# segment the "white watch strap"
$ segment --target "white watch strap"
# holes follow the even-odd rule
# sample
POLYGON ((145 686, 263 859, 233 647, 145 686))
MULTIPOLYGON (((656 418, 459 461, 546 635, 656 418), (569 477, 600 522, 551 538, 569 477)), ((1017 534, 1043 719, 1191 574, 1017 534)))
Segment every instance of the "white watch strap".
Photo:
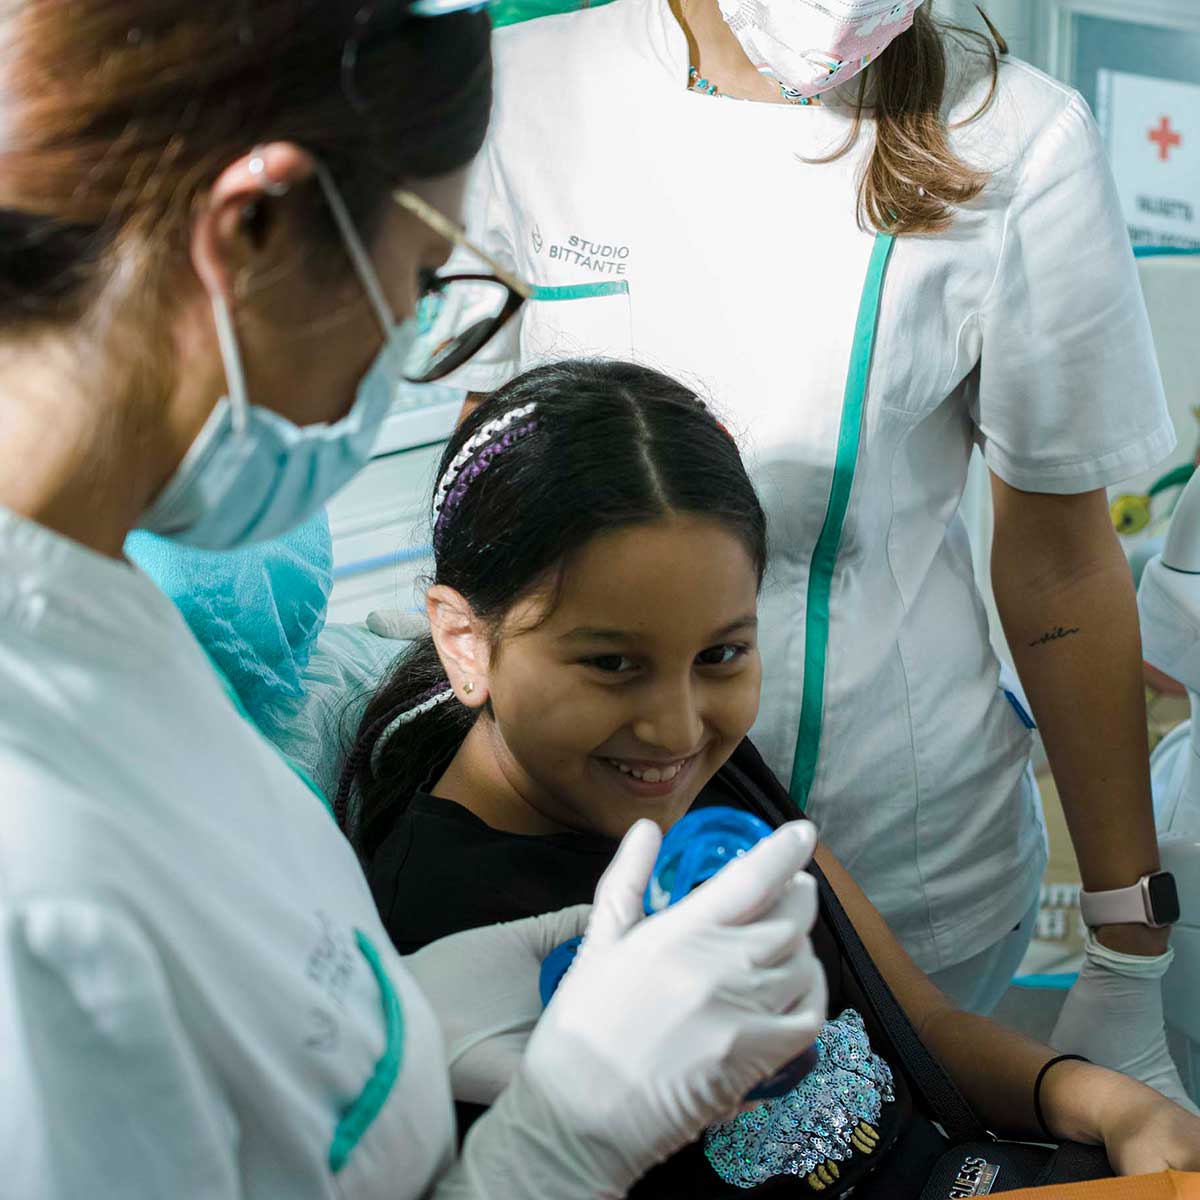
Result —
POLYGON ((1099 892, 1082 891, 1080 897, 1080 909, 1085 924, 1090 928, 1113 924, 1152 924, 1153 915, 1149 910, 1145 881, 1144 879, 1129 887, 1099 892))

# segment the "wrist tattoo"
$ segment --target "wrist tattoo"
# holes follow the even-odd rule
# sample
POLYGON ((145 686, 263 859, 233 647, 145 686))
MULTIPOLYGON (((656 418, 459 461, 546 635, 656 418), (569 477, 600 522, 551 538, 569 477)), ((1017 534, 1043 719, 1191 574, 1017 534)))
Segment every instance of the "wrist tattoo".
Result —
POLYGON ((1059 626, 1054 629, 1048 631, 1039 638, 1029 643, 1029 647, 1033 648, 1047 644, 1080 633, 1080 629, 1076 627, 1068 628, 1059 626))

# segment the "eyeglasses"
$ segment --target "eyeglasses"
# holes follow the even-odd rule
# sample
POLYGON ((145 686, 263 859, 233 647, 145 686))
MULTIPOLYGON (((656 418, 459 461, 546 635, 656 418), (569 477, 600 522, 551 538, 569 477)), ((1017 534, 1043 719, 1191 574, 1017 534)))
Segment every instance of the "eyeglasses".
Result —
MULTIPOLYGON (((517 312, 533 290, 469 242, 462 230, 421 197, 406 188, 392 193, 396 203, 457 248, 467 249, 487 271, 458 273, 428 272, 422 280, 422 292, 416 311, 418 334, 401 371, 410 383, 429 383, 449 375, 482 349, 517 312)), ((373 0, 366 0, 355 12, 341 58, 342 89, 350 105, 368 122, 371 118, 370 89, 361 75, 366 61, 362 50, 414 16, 429 19, 486 7, 484 0, 414 0, 407 6, 373 0)))
POLYGON ((531 288, 470 242, 460 228, 414 192, 403 190, 393 193, 394 201, 456 247, 465 249, 491 271, 484 273, 461 273, 425 272, 421 281, 422 289, 416 311, 417 335, 403 368, 404 377, 411 383, 431 383, 457 370, 491 341, 531 295, 531 288))

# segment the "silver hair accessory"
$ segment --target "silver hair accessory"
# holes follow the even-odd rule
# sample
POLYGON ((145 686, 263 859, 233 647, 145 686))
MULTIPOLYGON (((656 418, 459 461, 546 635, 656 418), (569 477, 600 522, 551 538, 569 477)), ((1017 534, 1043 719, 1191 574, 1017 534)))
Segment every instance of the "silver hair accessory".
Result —
POLYGON ((434 17, 448 15, 463 12, 477 12, 482 11, 488 7, 487 0, 442 0, 413 0, 408 10, 411 15, 425 17, 434 17))
POLYGON ((379 759, 386 743, 398 728, 415 720, 454 697, 454 693, 449 684, 444 684, 441 690, 436 691, 421 702, 397 715, 385 728, 376 740, 372 751, 370 764, 372 775, 377 772, 379 759))
POLYGON ((486 423, 466 442, 451 462, 442 477, 434 494, 433 510, 435 514, 440 514, 447 496, 453 487, 459 474, 481 448, 509 429, 513 424, 533 414, 537 408, 536 401, 517 407, 486 423))

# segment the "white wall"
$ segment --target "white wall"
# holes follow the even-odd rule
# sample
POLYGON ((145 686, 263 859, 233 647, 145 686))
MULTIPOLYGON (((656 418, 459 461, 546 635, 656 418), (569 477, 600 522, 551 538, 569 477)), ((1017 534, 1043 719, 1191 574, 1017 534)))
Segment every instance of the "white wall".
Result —
MULTIPOLYGON (((981 4, 993 23, 1006 39, 1013 55, 1044 67, 1039 58, 1040 53, 1035 28, 1037 6, 1046 0, 981 0, 981 4)), ((985 28, 972 0, 933 0, 936 14, 960 24, 979 29, 985 28)))

